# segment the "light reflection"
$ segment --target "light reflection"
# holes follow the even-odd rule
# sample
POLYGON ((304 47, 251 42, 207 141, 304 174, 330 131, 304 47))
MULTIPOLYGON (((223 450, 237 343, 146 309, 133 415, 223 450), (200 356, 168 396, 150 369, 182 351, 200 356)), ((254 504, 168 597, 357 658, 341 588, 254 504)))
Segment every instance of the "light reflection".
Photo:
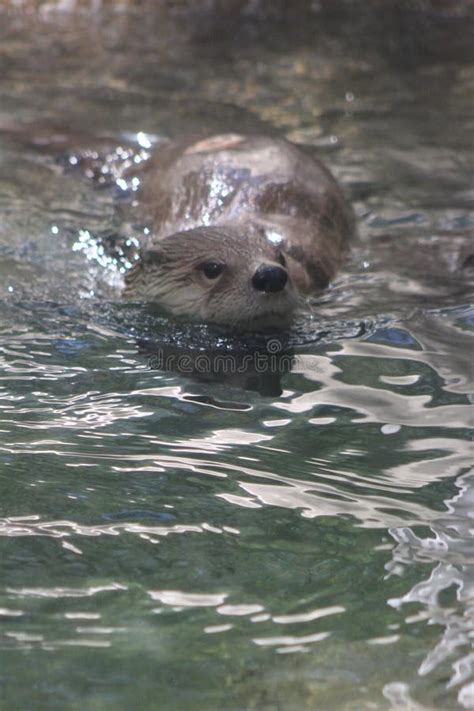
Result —
POLYGON ((400 635, 396 634, 397 635, 391 635, 383 637, 372 638, 367 640, 367 644, 372 645, 387 645, 396 643, 400 639, 400 635))
MULTIPOLYGON (((318 407, 331 407, 346 408, 353 411, 357 422, 429 427, 447 427, 452 428, 465 427, 472 415, 472 409, 470 405, 457 404, 432 406, 433 397, 429 394, 418 394, 406 395, 366 384, 347 383, 336 376, 343 371, 334 362, 332 358, 325 356, 305 356, 304 361, 306 369, 300 371, 310 380, 317 382, 322 387, 304 394, 298 394, 287 401, 283 399, 274 403, 274 407, 289 413, 296 414, 313 411, 318 407)), ((373 350, 380 347, 360 342, 356 346, 344 345, 339 353, 354 355, 353 350, 360 356, 374 355, 373 350)), ((411 352, 404 351, 397 356, 412 358, 411 352)), ((425 361, 421 355, 412 359, 421 362, 425 361)), ((396 355, 391 351, 392 358, 396 355)))
POLYGON ((283 645, 285 646, 302 645, 323 641, 330 636, 330 632, 320 632, 314 634, 298 636, 273 636, 253 639, 254 643, 263 647, 271 647, 283 645))
POLYGON ((204 628, 204 632, 208 634, 212 634, 224 632, 231 630, 234 626, 231 624, 226 624, 224 625, 220 625, 208 626, 204 628))
POLYGON ((279 648, 276 649, 276 652, 280 654, 308 653, 310 650, 310 648, 298 644, 296 645, 292 645, 279 648))
POLYGON ((79 634, 87 634, 108 635, 118 633, 122 633, 127 631, 127 627, 98 627, 90 626, 80 627, 80 626, 75 628, 75 631, 79 634))
POLYGON ((243 616, 252 615, 263 612, 264 608, 262 605, 256 604, 236 604, 232 605, 228 604, 226 605, 222 605, 217 608, 217 613, 221 615, 238 616, 243 616))
POLYGON ((3 633, 7 637, 13 638, 19 642, 40 642, 44 639, 43 635, 39 635, 22 632, 11 632, 7 631, 3 633))
POLYGON ((456 688, 459 703, 466 708, 471 707, 474 672, 474 654, 472 650, 472 641, 474 634, 474 556, 474 529, 473 522, 474 500, 474 469, 457 478, 457 493, 445 502, 447 512, 440 512, 430 521, 431 537, 422 537, 407 527, 391 529, 390 533, 397 544, 392 553, 392 558, 386 566, 389 575, 402 575, 406 568, 417 562, 434 563, 428 576, 415 584, 401 597, 388 600, 388 604, 402 612, 404 604, 417 603, 423 607, 417 614, 406 616, 405 623, 410 624, 425 620, 428 624, 441 626, 444 630, 438 641, 425 657, 418 669, 419 676, 427 676, 444 664, 451 664, 451 676, 446 688, 456 688), (450 607, 443 604, 442 595, 451 590, 456 597, 450 607))
POLYGON ((277 615, 272 617, 273 622, 280 624, 289 624, 310 622, 310 621, 331 615, 338 614, 345 612, 346 608, 340 605, 336 605, 324 608, 320 608, 303 613, 299 613, 283 615, 277 615))
MULTIPOLYGON (((350 469, 336 468, 325 462, 308 462, 298 478, 244 465, 241 459, 238 464, 190 456, 184 448, 174 455, 151 453, 130 454, 106 452, 80 452, 82 461, 110 461, 113 470, 134 473, 141 471, 157 472, 182 470, 223 480, 229 477, 240 486, 244 495, 225 490, 216 493, 216 497, 234 505, 250 508, 258 508, 264 505, 300 510, 302 517, 309 518, 322 516, 352 515, 365 527, 387 527, 413 524, 418 521, 429 522, 438 514, 428 506, 392 495, 424 486, 428 482, 453 476, 470 460, 471 444, 459 439, 426 438, 407 442, 402 446, 405 450, 424 454, 404 464, 389 467, 373 476, 369 474, 360 475, 350 469), (119 458, 123 465, 114 464, 119 458)), ((0 525, 0 535, 31 535, 31 525, 15 524, 7 522, 0 525)), ((82 535, 98 535, 102 532, 119 536, 120 527, 82 527, 78 525, 76 531, 91 531, 82 535)), ((60 451, 31 448, 22 451, 30 454, 52 452, 67 460, 79 456, 73 451, 60 451)), ((165 535, 164 529, 127 524, 127 530, 139 533, 165 535)), ((46 523, 36 529, 41 535, 64 535, 53 532, 58 530, 58 523, 52 523, 50 533, 46 523)), ((17 445, 13 447, 0 447, 0 452, 17 452, 21 449, 17 445)), ((202 532, 206 529, 201 525, 182 529, 202 532)), ((64 530, 74 529, 74 524, 63 521, 64 530)))
POLYGON ((78 588, 55 587, 51 588, 42 587, 36 588, 6 588, 6 592, 19 598, 51 598, 55 599, 66 598, 75 598, 92 597, 105 592, 117 592, 126 591, 127 587, 119 583, 109 583, 111 584, 101 586, 78 588))
MULTIPOLYGON (((10 523, 8 519, 0 519, 0 537, 43 536, 62 539, 74 535, 90 537, 95 537, 103 535, 110 536, 118 536, 124 533, 130 533, 142 536, 151 536, 164 537, 175 534, 214 532, 221 534, 225 528, 210 527, 204 525, 180 524, 169 526, 153 526, 128 522, 122 523, 91 526, 70 521, 49 521, 38 523, 25 524, 21 526, 10 523)), ((240 535, 238 530, 226 526, 225 530, 231 535, 240 535)))
POLYGON ((96 639, 82 639, 61 640, 44 642, 41 646, 44 651, 51 651, 60 650, 66 647, 81 647, 105 649, 111 647, 112 641, 96 639))
POLYGON ((147 591, 152 600, 157 600, 167 605, 180 608, 195 607, 217 607, 223 604, 228 594, 206 594, 190 593, 177 590, 163 590, 161 591, 147 591))
POLYGON ((141 131, 139 131, 136 135, 136 142, 139 144, 141 148, 148 149, 152 147, 152 143, 151 136, 141 131))

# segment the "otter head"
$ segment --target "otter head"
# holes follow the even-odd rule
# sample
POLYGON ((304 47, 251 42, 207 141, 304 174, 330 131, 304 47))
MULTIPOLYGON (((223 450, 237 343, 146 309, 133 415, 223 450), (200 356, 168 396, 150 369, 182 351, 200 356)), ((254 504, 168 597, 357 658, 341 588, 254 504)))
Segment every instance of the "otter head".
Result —
POLYGON ((296 306, 297 298, 286 267, 285 257, 278 246, 266 239, 264 232, 250 225, 235 226, 201 227, 173 234, 155 242, 141 254, 141 258, 125 277, 126 284, 125 297, 155 302, 173 314, 201 321, 211 322, 245 330, 288 326, 296 306))

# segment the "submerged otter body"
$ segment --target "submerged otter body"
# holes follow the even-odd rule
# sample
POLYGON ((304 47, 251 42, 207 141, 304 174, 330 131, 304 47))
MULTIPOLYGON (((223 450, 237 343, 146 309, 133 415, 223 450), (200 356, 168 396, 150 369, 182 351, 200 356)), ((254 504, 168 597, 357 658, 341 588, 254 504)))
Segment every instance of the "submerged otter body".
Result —
POLYGON ((334 178, 322 164, 284 139, 228 134, 202 140, 171 143, 158 149, 141 173, 140 204, 150 224, 150 236, 142 248, 140 258, 126 276, 125 297, 156 302, 173 314, 243 329, 288 326, 300 297, 323 290, 336 273, 353 231, 352 212, 334 178))

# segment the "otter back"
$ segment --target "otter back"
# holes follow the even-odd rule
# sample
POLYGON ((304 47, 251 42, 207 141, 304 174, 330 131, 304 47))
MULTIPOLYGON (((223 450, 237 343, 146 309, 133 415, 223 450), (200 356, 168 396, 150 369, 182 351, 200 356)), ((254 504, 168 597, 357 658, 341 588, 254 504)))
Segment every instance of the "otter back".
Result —
POLYGON ((204 226, 232 225, 247 223, 265 232, 267 239, 279 245, 288 258, 288 268, 296 287, 305 293, 321 290, 334 275, 354 229, 353 214, 333 176, 319 161, 283 139, 260 136, 244 136, 237 134, 227 134, 196 141, 191 139, 159 146, 142 173, 141 204, 152 225, 151 244, 173 234, 204 226))

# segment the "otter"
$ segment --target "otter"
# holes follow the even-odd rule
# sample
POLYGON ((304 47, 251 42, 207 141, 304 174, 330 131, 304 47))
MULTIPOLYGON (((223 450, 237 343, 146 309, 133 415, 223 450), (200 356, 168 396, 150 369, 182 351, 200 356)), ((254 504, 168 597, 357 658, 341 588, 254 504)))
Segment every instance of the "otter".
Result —
POLYGON ((152 156, 140 170, 139 205, 150 225, 149 236, 142 245, 139 258, 125 276, 124 296, 130 300, 156 302, 172 315, 223 325, 239 331, 289 327, 301 300, 326 288, 338 269, 354 231, 353 213, 334 177, 322 163, 285 139, 260 135, 244 135, 234 133, 199 139, 185 139, 158 146, 152 156))

